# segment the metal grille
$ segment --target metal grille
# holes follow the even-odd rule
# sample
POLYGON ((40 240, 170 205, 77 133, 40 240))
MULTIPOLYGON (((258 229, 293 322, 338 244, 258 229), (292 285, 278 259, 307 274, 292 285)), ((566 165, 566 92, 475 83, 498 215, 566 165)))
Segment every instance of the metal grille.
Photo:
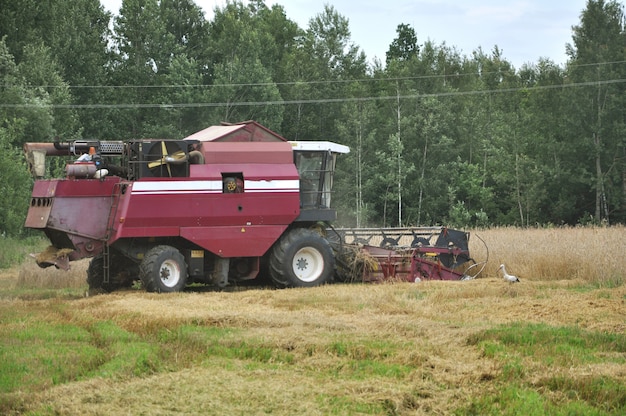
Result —
POLYGON ((101 141, 100 144, 100 154, 119 155, 123 154, 124 145, 122 141, 101 141))

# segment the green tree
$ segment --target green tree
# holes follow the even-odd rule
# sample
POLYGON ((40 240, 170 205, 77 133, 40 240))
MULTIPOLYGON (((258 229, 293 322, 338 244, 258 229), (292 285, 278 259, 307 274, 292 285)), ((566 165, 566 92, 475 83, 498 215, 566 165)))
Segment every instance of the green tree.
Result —
MULTIPOLYGON (((209 70, 208 61, 210 58, 210 49, 209 22, 205 19, 203 10, 192 0, 160 0, 159 7, 159 15, 163 23, 166 32, 177 47, 175 50, 169 52, 175 56, 169 57, 168 60, 176 59, 175 51, 179 50, 184 51, 190 62, 196 65, 196 70, 200 76, 205 77, 209 75, 209 70)), ((163 51, 167 54, 169 51, 163 51)))
POLYGON ((167 71, 163 78, 164 86, 161 90, 162 97, 158 101, 173 104, 161 110, 162 117, 158 123, 163 136, 170 137, 184 137, 207 127, 210 123, 210 109, 202 105, 211 101, 209 92, 203 85, 203 74, 197 70, 198 65, 195 59, 188 57, 184 52, 173 58, 167 71), (196 102, 199 106, 193 106, 196 102))
POLYGON ((210 59, 215 65, 232 60, 237 57, 245 61, 250 57, 260 60, 262 66, 268 70, 273 79, 278 81, 286 74, 283 61, 296 48, 296 41, 301 32, 296 23, 288 19, 283 7, 275 4, 271 9, 266 6, 262 0, 250 0, 246 6, 242 1, 230 1, 222 8, 216 7, 214 11, 215 15, 208 29, 209 37, 210 59))
POLYGON ((29 204, 32 182, 21 150, 12 144, 20 134, 19 125, 15 124, 5 127, 0 127, 0 179, 0 196, 0 237, 15 237, 25 234, 24 223, 29 204))
POLYGON ((455 104, 454 93, 460 86, 454 75, 461 69, 461 58, 454 49, 428 41, 419 46, 413 31, 407 25, 400 25, 397 38, 392 42, 384 75, 389 81, 385 84, 384 99, 381 106, 381 112, 384 116, 380 130, 394 135, 402 143, 402 153, 396 155, 397 160, 394 166, 407 168, 405 178, 397 193, 398 213, 397 223, 425 224, 440 223, 444 220, 449 209, 445 190, 454 185, 455 178, 449 174, 449 164, 457 160, 459 152, 458 123, 458 111, 453 111, 455 104), (411 53, 399 53, 396 45, 409 45, 403 48, 411 53))
POLYGON ((115 36, 114 49, 116 53, 110 69, 110 83, 112 87, 108 95, 108 101, 120 107, 108 111, 108 119, 116 122, 110 125, 109 135, 121 137, 180 137, 207 127, 210 112, 206 105, 208 101, 208 92, 204 85, 210 82, 212 69, 210 49, 209 26, 200 7, 191 0, 124 0, 114 26, 115 36))
POLYGON ((63 70, 53 57, 50 48, 40 44, 32 44, 24 46, 23 59, 17 69, 20 74, 36 96, 43 101, 49 103, 51 115, 50 126, 39 126, 45 131, 37 132, 24 132, 29 135, 28 140, 35 141, 50 138, 50 135, 62 137, 65 141, 79 138, 81 130, 78 115, 75 110, 64 106, 74 103, 74 98, 70 91, 70 85, 60 76, 63 70))
POLYGON ((417 43, 417 36, 414 29, 410 26, 406 24, 399 24, 396 29, 397 37, 392 41, 386 54, 386 63, 388 65, 395 61, 408 61, 414 58, 417 58, 419 54, 419 46, 417 43))
POLYGON ((352 42, 348 19, 338 13, 334 7, 326 5, 321 13, 310 19, 308 29, 298 40, 298 46, 286 61, 286 67, 291 75, 289 84, 282 88, 283 99, 296 103, 287 107, 283 124, 283 131, 286 136, 296 140, 318 138, 322 137, 329 138, 337 137, 338 116, 341 112, 341 104, 336 102, 349 97, 349 86, 346 86, 345 80, 361 79, 366 76, 367 67, 365 54, 352 42))
MULTIPOLYGON (((377 152, 377 158, 383 172, 388 173, 376 175, 374 179, 385 183, 382 204, 382 213, 383 223, 388 223, 388 218, 393 216, 395 224, 403 225, 403 195, 407 193, 404 189, 407 175, 407 169, 414 169, 414 165, 406 157, 407 143, 416 141, 414 125, 415 114, 412 110, 413 99, 406 99, 405 96, 418 95, 414 82, 410 79, 416 69, 419 62, 417 38, 413 29, 407 25, 399 25, 397 29, 397 38, 393 41, 387 54, 387 67, 385 71, 385 77, 391 79, 385 83, 383 92, 385 96, 384 107, 387 120, 379 131, 389 137, 385 147, 380 148, 377 152), (389 202, 393 202, 396 208, 395 213, 391 214, 388 209, 389 202)), ((369 181, 371 187, 375 182, 369 181)))
MULTIPOLYGON (((366 186, 366 181, 371 169, 369 162, 372 158, 377 148, 376 132, 377 112, 375 102, 371 100, 358 100, 344 102, 341 108, 341 122, 337 125, 338 133, 337 140, 350 147, 350 154, 342 156, 338 166, 336 177, 336 189, 347 190, 343 192, 336 192, 334 197, 335 205, 339 207, 339 220, 345 225, 349 224, 358 227, 368 225, 373 218, 375 213, 371 204, 368 204, 365 198, 366 186)), ((371 90, 367 82, 353 81, 347 90, 351 97, 369 97, 371 90)))
MULTIPOLYGON (((225 122, 237 122, 250 119, 254 119, 276 130, 280 128, 284 110, 281 104, 282 99, 276 83, 272 80, 275 62, 266 61, 270 55, 278 58, 276 41, 268 23, 265 19, 275 19, 280 22, 280 9, 269 10, 262 2, 252 2, 246 7, 240 2, 228 3, 223 9, 215 8, 215 20, 209 25, 212 43, 212 54, 215 64, 212 69, 213 81, 209 95, 210 101, 221 106, 212 111, 210 119, 213 123, 225 122)), ((289 25, 285 19, 282 23, 289 25)))
POLYGON ((540 178, 535 181, 542 184, 539 188, 535 183, 528 184, 535 192, 528 197, 533 203, 528 212, 527 217, 531 223, 575 223, 580 216, 578 199, 585 194, 585 189, 580 184, 576 167, 578 157, 574 147, 570 144, 568 104, 568 90, 552 87, 566 84, 566 71, 547 59, 540 59, 537 64, 527 65, 520 70, 519 75, 525 89, 518 94, 520 98, 520 108, 521 134, 527 138, 526 154, 534 164, 533 169, 541 171, 540 178))
MULTIPOLYGON (((56 61, 53 73, 72 86, 72 103, 87 105, 103 102, 103 90, 99 87, 105 84, 106 68, 109 62, 108 43, 110 39, 109 24, 111 16, 103 8, 98 0, 85 0, 67 1, 63 0, 37 1, 24 0, 24 1, 1 1, 0 36, 6 35, 6 42, 10 52, 15 56, 16 63, 20 64, 25 60, 32 59, 33 48, 46 47, 46 59, 56 61)), ((57 133, 66 137, 67 130, 76 131, 76 121, 86 128, 86 134, 91 135, 100 130, 102 115, 94 110, 82 109, 68 118, 80 117, 78 121, 61 117, 57 114, 57 133)), ((49 84, 40 84, 32 83, 34 87, 40 86, 45 89, 49 84)), ((42 81, 46 78, 42 73, 37 80, 42 81)))
POLYGON ((209 23, 205 18, 202 9, 191 0, 159 0, 159 16, 163 24, 167 39, 172 41, 174 53, 164 50, 162 60, 164 67, 157 75, 159 87, 155 91, 154 102, 166 104, 158 111, 159 119, 155 121, 158 126, 150 128, 161 136, 172 137, 182 137, 207 127, 210 111, 203 104, 209 102, 209 94, 204 85, 211 81, 209 23), (169 107, 168 104, 173 104, 174 108, 169 107))
POLYGON ((581 15, 581 23, 573 28, 573 44, 568 45, 567 52, 570 58, 568 69, 572 82, 588 85, 576 89, 572 101, 572 125, 575 129, 576 140, 571 144, 579 150, 579 166, 583 173, 581 179, 587 182, 593 191, 593 211, 596 221, 609 221, 611 214, 616 214, 618 222, 626 219, 624 209, 626 160, 624 156, 626 146, 624 108, 626 101, 626 88, 624 83, 615 83, 626 76, 626 67, 623 63, 626 57, 623 5, 615 1, 589 0, 586 8, 581 15))
POLYGON ((281 99, 277 86, 273 83, 268 70, 264 67, 258 59, 245 62, 236 57, 232 61, 217 65, 215 72, 215 84, 211 91, 210 97, 212 102, 221 104, 219 110, 221 114, 220 119, 214 121, 235 122, 253 119, 276 131, 282 123, 283 108, 279 103, 281 99))
MULTIPOLYGON (((4 40, 0 40, 0 176, 0 235, 17 236, 22 234, 24 221, 29 201, 29 195, 32 184, 21 149, 24 142, 53 137, 55 120, 51 105, 54 99, 61 99, 62 94, 55 95, 40 87, 34 88, 31 85, 50 85, 51 90, 56 91, 51 83, 60 80, 58 73, 50 72, 54 67, 53 63, 46 59, 49 55, 46 47, 36 48, 25 47, 24 59, 20 65, 16 65, 13 57, 9 52, 4 40), (42 80, 37 78, 37 74, 43 74, 47 83, 41 84, 42 80)), ((64 85, 60 83, 56 85, 59 91, 63 90, 64 85)))

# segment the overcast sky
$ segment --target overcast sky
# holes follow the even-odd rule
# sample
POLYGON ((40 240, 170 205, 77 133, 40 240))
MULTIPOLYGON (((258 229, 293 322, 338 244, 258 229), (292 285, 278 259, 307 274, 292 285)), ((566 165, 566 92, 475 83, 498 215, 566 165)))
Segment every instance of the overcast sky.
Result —
MULTIPOLYGON (((565 44, 572 42, 572 26, 579 24, 581 13, 586 6, 587 0, 333 0, 320 1, 312 0, 265 0, 267 5, 279 4, 284 7, 287 17, 306 30, 310 19, 322 11, 325 4, 331 4, 343 16, 349 19, 353 42, 363 50, 369 59, 377 57, 384 63, 386 51, 396 35, 397 26, 403 23, 412 26, 415 30, 420 44, 429 39, 439 46, 444 42, 451 47, 456 47, 462 55, 469 55, 480 46, 488 54, 496 44, 503 52, 503 56, 517 68, 526 63, 536 63, 539 58, 548 58, 558 64, 564 64, 567 60, 565 44)), ((212 19, 214 6, 224 7, 226 0, 197 0, 194 2, 204 9, 208 20, 212 19)), ((122 0, 100 0, 105 8, 115 14, 119 11, 122 0)))

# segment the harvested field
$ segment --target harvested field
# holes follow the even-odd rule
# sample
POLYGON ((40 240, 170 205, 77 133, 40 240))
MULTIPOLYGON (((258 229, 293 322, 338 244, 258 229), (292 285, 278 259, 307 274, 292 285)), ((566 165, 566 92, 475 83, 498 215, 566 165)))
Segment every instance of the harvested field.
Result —
MULTIPOLYGON (((504 229, 475 231, 489 246, 489 263, 482 276, 474 281, 331 285, 310 289, 271 290, 264 288, 243 288, 221 292, 201 289, 169 295, 150 294, 136 289, 85 298, 84 263, 76 264, 62 288, 48 281, 60 271, 31 269, 29 265, 0 274, 0 406, 2 414, 270 414, 289 415, 364 414, 389 415, 443 414, 623 414, 626 410, 626 289, 622 253, 626 251, 626 228, 584 229, 528 230, 504 229), (511 285, 495 275, 500 262, 523 281, 511 285)), ((474 257, 481 257, 480 248, 470 247, 474 257)))

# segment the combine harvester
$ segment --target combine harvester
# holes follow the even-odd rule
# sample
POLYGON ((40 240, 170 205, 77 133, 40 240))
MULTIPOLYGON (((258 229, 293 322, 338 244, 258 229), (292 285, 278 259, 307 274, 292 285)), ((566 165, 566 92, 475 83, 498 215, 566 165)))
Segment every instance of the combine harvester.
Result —
POLYGON ((181 140, 86 141, 25 144, 24 148, 35 181, 25 226, 43 231, 52 245, 35 257, 39 266, 69 269, 71 261, 91 258, 87 273, 90 291, 112 291, 140 281, 146 290, 154 292, 176 292, 195 282, 223 287, 267 275, 278 288, 315 286, 335 281, 376 281, 393 280, 416 281, 427 279, 461 280, 468 278, 468 265, 472 262, 468 248, 469 233, 443 228, 397 229, 333 229, 336 211, 329 205, 337 155, 349 153, 348 147, 336 143, 307 141, 290 142, 255 121, 210 127, 181 140), (71 158, 66 167, 66 177, 59 179, 46 179, 46 156, 65 156, 71 158))

